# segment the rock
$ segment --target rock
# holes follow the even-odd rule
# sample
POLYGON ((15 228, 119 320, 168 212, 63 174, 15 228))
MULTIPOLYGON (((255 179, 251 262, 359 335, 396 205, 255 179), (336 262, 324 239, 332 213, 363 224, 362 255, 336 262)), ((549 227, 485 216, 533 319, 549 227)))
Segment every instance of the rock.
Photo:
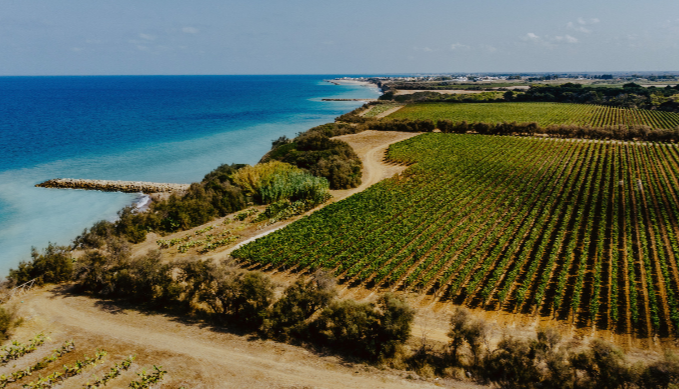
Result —
POLYGON ((148 194, 152 193, 175 192, 185 191, 189 189, 190 184, 182 184, 160 183, 133 181, 118 181, 96 180, 61 178, 52 179, 36 185, 36 187, 78 189, 108 191, 115 192, 136 193, 140 192, 148 194))

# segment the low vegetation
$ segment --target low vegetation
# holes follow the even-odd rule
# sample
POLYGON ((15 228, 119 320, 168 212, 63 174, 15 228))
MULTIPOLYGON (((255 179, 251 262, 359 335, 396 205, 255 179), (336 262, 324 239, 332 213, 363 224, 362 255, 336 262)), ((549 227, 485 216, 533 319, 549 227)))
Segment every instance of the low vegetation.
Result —
POLYGON ((87 250, 71 269, 67 279, 76 283, 77 290, 103 298, 120 299, 151 309, 168 310, 177 314, 203 316, 216 323, 244 333, 256 333, 261 336, 306 343, 359 359, 378 360, 392 357, 399 345, 408 339, 414 312, 400 298, 390 295, 381 296, 375 303, 360 303, 349 300, 337 301, 334 280, 323 272, 318 272, 308 280, 295 282, 277 299, 274 295, 275 284, 262 273, 242 270, 227 263, 219 263, 193 258, 175 262, 162 261, 159 251, 153 251, 144 256, 131 258, 128 250, 120 249, 111 252, 104 250, 87 250))

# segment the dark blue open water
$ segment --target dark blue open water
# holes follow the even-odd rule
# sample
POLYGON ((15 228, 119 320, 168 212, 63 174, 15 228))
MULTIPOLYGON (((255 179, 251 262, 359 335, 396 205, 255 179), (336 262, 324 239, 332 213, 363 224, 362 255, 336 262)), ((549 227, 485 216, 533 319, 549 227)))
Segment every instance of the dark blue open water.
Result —
POLYGON ((0 77, 0 276, 23 259, 29 259, 31 246, 42 248, 50 241, 66 245, 87 226, 100 219, 113 219, 119 209, 134 202, 138 196, 129 194, 35 188, 35 184, 47 179, 60 177, 188 183, 200 180, 203 175, 222 163, 256 163, 269 148, 272 140, 282 135, 292 136, 313 126, 332 121, 335 117, 360 106, 358 102, 322 102, 321 98, 376 98, 379 94, 377 89, 358 86, 335 86, 322 80, 338 76, 158 76, 76 77, 0 77))

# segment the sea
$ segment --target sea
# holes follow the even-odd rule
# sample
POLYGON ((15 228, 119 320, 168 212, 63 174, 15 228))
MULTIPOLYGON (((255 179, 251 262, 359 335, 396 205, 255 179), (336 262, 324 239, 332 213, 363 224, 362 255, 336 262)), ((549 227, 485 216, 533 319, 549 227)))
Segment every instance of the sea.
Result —
POLYGON ((0 278, 5 276, 22 261, 31 259, 31 247, 41 250, 50 242, 66 246, 86 228, 99 220, 115 220, 118 211, 128 205, 141 205, 148 201, 147 195, 78 190, 37 188, 35 184, 54 178, 71 178, 186 183, 200 181, 205 174, 222 164, 240 163, 255 164, 270 149, 272 140, 284 135, 290 138, 314 126, 333 121, 335 117, 359 107, 363 102, 345 101, 322 101, 323 98, 377 98, 380 93, 377 88, 357 85, 334 85, 326 81, 343 75, 278 75, 274 76, 97 76, 75 77, 0 77, 0 278))

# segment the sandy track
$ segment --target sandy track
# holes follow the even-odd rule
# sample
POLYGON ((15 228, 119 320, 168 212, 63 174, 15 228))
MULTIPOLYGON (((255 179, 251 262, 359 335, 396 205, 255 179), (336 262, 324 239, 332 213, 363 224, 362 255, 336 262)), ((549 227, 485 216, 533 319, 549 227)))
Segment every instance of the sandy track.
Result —
MULTIPOLYGON (((407 373, 395 370, 381 370, 371 367, 344 363, 336 357, 316 355, 300 347, 234 335, 202 324, 185 323, 179 319, 163 315, 142 313, 102 301, 81 296, 75 296, 55 290, 36 290, 23 298, 24 303, 20 305, 20 312, 27 320, 16 336, 21 339, 30 337, 38 331, 48 332, 55 343, 73 338, 80 353, 85 352, 91 355, 97 346, 106 349, 112 357, 104 363, 109 364, 125 355, 138 354, 133 370, 138 371, 144 366, 160 364, 170 373, 163 382, 163 387, 222 388, 240 388, 244 387, 273 388, 423 388, 439 386, 463 388, 480 388, 474 384, 455 381, 426 381, 406 379, 407 373)), ((111 387, 126 387, 122 379, 111 382, 111 387)), ((16 366, 22 366, 21 359, 16 366)))
MULTIPOLYGON (((333 201, 338 201, 366 189, 376 183, 399 173, 406 169, 406 167, 387 163, 384 160, 386 151, 390 145, 415 136, 421 133, 411 133, 391 131, 378 131, 368 130, 360 133, 345 135, 332 138, 341 140, 349 144, 361 159, 363 165, 362 184, 356 188, 345 190, 332 190, 333 201)), ((400 106, 394 109, 400 109, 400 106)))

